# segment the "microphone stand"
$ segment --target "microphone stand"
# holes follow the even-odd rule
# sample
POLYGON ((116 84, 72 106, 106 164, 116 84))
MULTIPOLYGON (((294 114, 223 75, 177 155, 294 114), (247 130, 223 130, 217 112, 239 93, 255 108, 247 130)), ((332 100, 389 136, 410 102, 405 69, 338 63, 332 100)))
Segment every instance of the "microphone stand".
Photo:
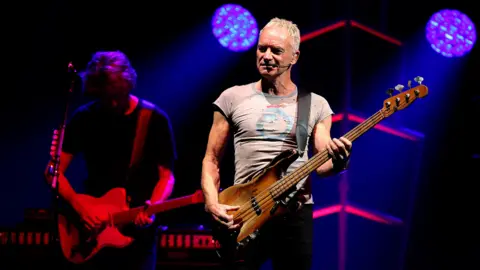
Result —
POLYGON ((60 196, 59 189, 59 175, 60 157, 62 150, 64 135, 67 122, 67 117, 72 94, 74 88, 76 75, 76 71, 71 61, 68 65, 68 72, 71 76, 71 80, 69 89, 65 105, 62 122, 59 128, 54 130, 52 144, 50 149, 51 161, 48 170, 48 174, 52 177, 51 186, 53 192, 52 201, 52 206, 53 224, 54 228, 52 231, 51 239, 55 244, 58 240, 58 229, 57 225, 58 217, 60 196))

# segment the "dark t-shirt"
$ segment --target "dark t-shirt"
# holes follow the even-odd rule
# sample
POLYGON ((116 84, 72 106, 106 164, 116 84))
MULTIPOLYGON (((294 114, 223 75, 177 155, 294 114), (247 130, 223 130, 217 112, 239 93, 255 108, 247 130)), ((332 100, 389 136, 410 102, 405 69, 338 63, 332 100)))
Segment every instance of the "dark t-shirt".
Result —
POLYGON ((138 167, 130 171, 129 166, 140 108, 145 106, 140 99, 137 106, 131 114, 125 115, 110 112, 101 107, 98 102, 94 101, 78 108, 67 125, 63 145, 63 151, 76 155, 81 153, 84 157, 88 176, 84 183, 85 187, 85 193, 94 196, 101 196, 111 189, 117 187, 124 187, 131 198, 131 207, 140 205, 150 198, 154 188, 159 179, 158 170, 158 165, 162 165, 172 169, 176 154, 175 143, 172 128, 167 114, 152 103, 153 110, 150 120, 142 157, 138 167))

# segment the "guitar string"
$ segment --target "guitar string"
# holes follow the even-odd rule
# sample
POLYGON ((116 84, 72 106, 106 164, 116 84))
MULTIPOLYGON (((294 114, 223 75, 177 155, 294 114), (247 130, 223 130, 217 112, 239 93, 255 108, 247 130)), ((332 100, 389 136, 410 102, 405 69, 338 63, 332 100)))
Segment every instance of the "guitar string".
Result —
MULTIPOLYGON (((283 187, 289 185, 292 180, 299 177, 295 174, 290 174, 285 177, 284 180, 276 182, 271 187, 266 189, 259 193, 256 197, 260 198, 257 203, 261 207, 263 212, 264 210, 262 206, 267 198, 266 208, 269 208, 274 205, 275 201, 273 200, 268 200, 270 194, 274 197, 282 193, 281 189, 286 189, 283 187)), ((367 130, 371 127, 368 127, 367 123, 375 122, 384 116, 379 111, 373 115, 364 122, 363 126, 358 126, 346 134, 344 137, 347 137, 362 133, 361 131, 367 130)), ((255 210, 251 207, 249 202, 245 202, 241 207, 237 213, 235 214, 234 219, 243 219, 247 218, 247 222, 249 221, 252 215, 256 216, 255 210)), ((311 163, 315 163, 318 160, 327 158, 323 163, 328 161, 328 151, 324 150, 322 153, 313 157, 310 162, 304 163, 298 170, 298 172, 303 172, 308 170, 312 166, 311 163)))
MULTIPOLYGON (((259 194, 260 199, 258 206, 264 211, 272 208, 276 202, 274 200, 270 200, 268 194, 263 193, 259 194)), ((292 180, 290 179, 298 178, 298 176, 290 175, 292 177, 285 177, 289 179, 282 181, 277 182, 269 189, 274 197, 282 192, 277 191, 280 190, 292 180)), ((241 214, 242 219, 246 219, 245 223, 250 221, 253 218, 255 218, 256 214, 253 208, 249 207, 248 209, 241 214)), ((317 159, 326 159, 322 164, 328 160, 328 154, 326 150, 323 153, 314 157, 316 160, 308 163, 308 165, 302 166, 299 171, 305 171, 308 167, 313 166, 309 164, 311 163, 315 163, 317 159)), ((377 115, 366 120, 365 123, 373 121, 375 122, 378 117, 382 118, 382 115, 377 115)), ((352 131, 356 131, 350 134, 351 135, 361 131, 365 129, 369 129, 367 125, 366 125, 352 131)), ((344 135, 347 137, 349 134, 344 135)))
MULTIPOLYGON (((290 174, 283 181, 279 181, 275 183, 269 188, 261 192, 257 197, 261 197, 258 204, 263 211, 262 203, 267 199, 266 206, 267 210, 275 204, 275 200, 268 200, 269 195, 264 193, 269 190, 273 197, 275 197, 281 194, 286 190, 285 186, 289 186, 292 179, 297 178, 291 186, 293 186, 297 181, 299 177, 294 174, 290 174)), ((383 108, 370 117, 361 124, 347 133, 344 137, 355 137, 360 135, 364 132, 372 127, 366 124, 372 121, 375 122, 373 126, 379 122, 385 117, 382 112, 383 108)), ((243 207, 242 211, 236 215, 242 219, 247 218, 246 222, 250 221, 252 214, 254 218, 256 214, 252 206, 251 208, 247 202, 242 206, 243 207), (244 205, 248 208, 246 209, 245 209, 244 205)), ((299 172, 300 171, 304 170, 312 165, 309 163, 315 163, 314 159, 327 158, 326 160, 320 163, 324 164, 328 160, 328 155, 325 150, 322 154, 314 156, 311 162, 305 163, 299 168, 299 172)), ((406 104, 401 100, 397 108, 402 106, 406 104)), ((414 96, 410 103, 411 103, 418 97, 414 96)), ((352 138, 352 140, 356 138, 352 138)))
MULTIPOLYGON (((124 211, 116 212, 111 214, 111 219, 114 224, 119 224, 129 222, 135 218, 140 211, 145 211, 145 207, 140 206, 140 207, 131 208, 124 211)), ((175 204, 179 205, 186 204, 195 203, 194 197, 195 194, 187 195, 182 197, 171 199, 163 202, 159 205, 163 205, 163 207, 168 209, 172 204, 175 205, 175 204)), ((162 206, 156 205, 158 204, 153 204, 152 207, 159 207, 162 209, 162 206)), ((157 210, 157 212, 161 212, 161 210, 157 210)))
MULTIPOLYGON (((285 189, 284 186, 286 186, 294 179, 299 177, 295 175, 288 175, 284 180, 276 182, 272 187, 262 192, 256 196, 260 198, 258 202, 259 207, 264 211, 270 209, 274 206, 275 200, 269 199, 269 192, 274 197, 282 193, 281 189, 285 189)), ((323 153, 312 158, 312 162, 310 162, 299 168, 299 172, 308 171, 312 166, 317 167, 310 164, 311 163, 316 163, 317 160, 326 159, 322 164, 328 161, 328 152, 324 151, 323 153)), ((247 204, 248 208, 243 210, 239 215, 241 220, 245 219, 244 223, 245 222, 249 222, 252 218, 256 216, 255 210, 247 204)), ((368 120, 369 122, 374 121, 376 117, 368 120)), ((363 128, 357 130, 359 131, 363 130, 363 128)))
MULTIPOLYGON (((258 204, 263 211, 266 210, 262 208, 266 208, 269 209, 274 206, 275 200, 268 200, 268 193, 272 193, 276 192, 278 193, 272 196, 274 197, 282 193, 284 191, 278 192, 278 190, 286 189, 283 187, 286 186, 291 179, 286 178, 292 178, 299 177, 292 174, 287 176, 283 181, 279 181, 275 183, 269 188, 262 191, 257 197, 261 197, 258 204), (266 198, 267 200, 265 206, 267 207, 262 207, 266 198)), ((372 127, 385 118, 384 114, 382 112, 383 109, 381 109, 358 126, 348 132, 344 137, 357 137, 372 127), (374 125, 370 127, 366 124, 370 122, 376 122, 374 125)), ((237 219, 237 217, 244 218, 248 218, 246 222, 250 221, 252 214, 254 218, 256 214, 253 208, 246 201, 235 215, 234 219, 237 219)), ((307 167, 311 166, 310 163, 315 163, 314 159, 326 158, 325 155, 329 156, 325 150, 322 154, 314 156, 311 162, 304 163, 299 169, 299 171, 303 170, 307 167)), ((408 103, 401 99, 398 106, 393 109, 397 109, 402 106, 408 103)), ((417 97, 416 95, 411 95, 410 105, 417 97)), ((322 164, 329 160, 328 159, 322 163, 322 164)))
MULTIPOLYGON (((379 111, 373 115, 366 120, 363 124, 361 124, 343 136, 348 139, 353 141, 357 135, 360 135, 371 128, 373 126, 384 118, 381 111, 379 111)), ((282 181, 278 181, 272 185, 271 189, 277 193, 273 196, 281 195, 285 190, 281 190, 286 188, 290 183, 291 179, 286 179, 282 181), (277 191, 280 190, 280 192, 277 191)), ((308 162, 309 164, 305 163, 300 170, 305 171, 311 170, 312 167, 317 168, 327 162, 329 158, 328 150, 324 150, 321 157, 317 158, 318 159, 322 158, 326 158, 326 160, 317 165, 309 163, 315 163, 316 161, 312 162, 308 162), (309 170, 305 170, 306 167, 309 170)), ((296 179, 294 178, 303 178, 307 176, 302 177, 296 176, 294 174, 290 174, 291 178, 296 179)), ((296 182, 296 180, 293 181, 296 182)))

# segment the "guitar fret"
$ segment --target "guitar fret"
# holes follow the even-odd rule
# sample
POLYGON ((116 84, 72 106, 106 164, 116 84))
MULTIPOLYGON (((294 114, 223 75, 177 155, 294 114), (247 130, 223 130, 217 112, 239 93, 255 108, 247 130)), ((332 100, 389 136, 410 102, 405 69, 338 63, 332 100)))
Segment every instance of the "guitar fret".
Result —
MULTIPOLYGON (((243 199, 243 197, 250 197, 253 191, 251 185, 247 185, 244 187, 236 187, 232 196, 230 192, 232 186, 226 189, 220 194, 228 194, 224 196, 219 196, 219 203, 230 204, 234 199, 236 204, 241 204, 240 208, 234 215, 234 220, 244 222, 244 226, 241 227, 236 239, 237 244, 246 245, 258 229, 273 216, 279 201, 283 196, 287 196, 288 191, 317 168, 325 163, 331 158, 326 149, 316 154, 298 168, 280 179, 276 178, 273 184, 269 184, 263 190, 259 190, 255 184, 255 199, 261 207, 262 211, 270 210, 271 215, 267 215, 259 214, 248 199, 243 199), (237 200, 239 196, 244 201, 239 203, 237 200), (241 190, 246 188, 246 192, 241 190)), ((422 85, 408 90, 384 100, 384 105, 382 109, 365 120, 343 136, 352 142, 368 130, 373 127, 385 118, 396 112, 405 108, 418 98, 422 98, 428 94, 428 87, 422 85)), ((291 160, 295 158, 290 151, 284 151, 271 162, 268 169, 276 171, 283 168, 286 163, 291 164, 291 160)), ((272 176, 264 173, 262 178, 253 181, 259 181, 258 187, 263 187, 262 183, 271 180, 272 176)), ((415 78, 418 83, 423 80, 420 76, 415 78)))
POLYGON ((146 211, 147 215, 151 215, 157 213, 162 212, 181 207, 201 202, 203 201, 202 193, 198 190, 195 194, 164 201, 158 204, 154 204, 145 209, 144 207, 138 207, 134 208, 124 211, 116 213, 112 216, 113 224, 117 225, 129 223, 134 221, 137 215, 142 211, 146 211))
MULTIPOLYGON (((306 177, 313 171, 320 166, 327 162, 330 158, 327 150, 323 150, 325 151, 320 152, 315 155, 308 161, 298 168, 293 172, 274 184, 269 188, 271 193, 274 198, 277 198, 283 194, 296 184, 306 177)), ((348 132, 343 136, 352 142, 364 133, 384 119, 384 116, 381 110, 380 110, 348 132)))

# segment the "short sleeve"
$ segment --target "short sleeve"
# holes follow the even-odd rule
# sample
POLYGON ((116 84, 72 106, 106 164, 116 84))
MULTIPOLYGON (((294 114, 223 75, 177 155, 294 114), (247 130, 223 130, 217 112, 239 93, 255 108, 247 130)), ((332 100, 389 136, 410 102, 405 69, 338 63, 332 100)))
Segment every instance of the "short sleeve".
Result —
POLYGON ((328 102, 324 97, 317 95, 314 94, 312 97, 312 107, 315 117, 316 115, 315 123, 317 123, 334 114, 334 113, 330 106, 328 102))
POLYGON ((152 144, 154 156, 155 161, 160 165, 173 169, 174 163, 177 157, 176 148, 176 144, 173 129, 169 118, 167 114, 162 110, 158 108, 155 108, 151 120, 150 127, 152 131, 152 144))
POLYGON ((76 154, 84 150, 84 146, 85 134, 84 136, 85 128, 85 122, 86 114, 82 107, 81 109, 76 110, 69 121, 67 123, 65 130, 63 142, 62 147, 63 152, 71 154, 76 154))
POLYGON ((234 101, 233 100, 233 93, 231 88, 222 92, 219 97, 215 100, 213 104, 215 109, 220 110, 221 113, 228 119, 230 119, 232 114, 234 101))

